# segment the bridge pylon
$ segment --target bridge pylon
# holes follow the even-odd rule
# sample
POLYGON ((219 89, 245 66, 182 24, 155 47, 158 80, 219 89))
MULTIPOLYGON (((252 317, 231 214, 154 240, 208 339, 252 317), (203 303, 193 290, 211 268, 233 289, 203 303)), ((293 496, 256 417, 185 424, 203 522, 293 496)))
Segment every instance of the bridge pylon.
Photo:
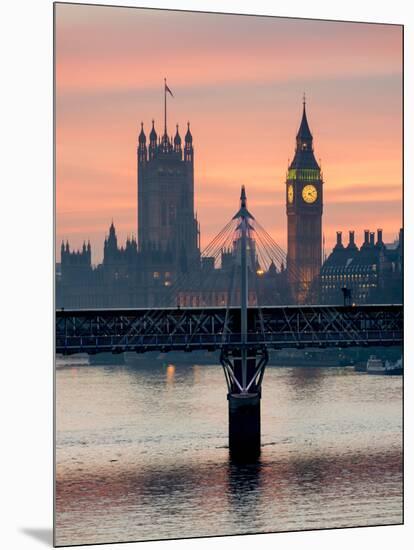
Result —
POLYGON ((249 348, 245 350, 237 349, 222 350, 220 360, 224 370, 228 391, 227 395, 229 416, 229 445, 230 455, 232 459, 243 462, 253 460, 259 457, 261 444, 261 420, 260 409, 262 380, 268 360, 268 353, 266 348, 249 348), (246 377, 243 376, 243 359, 246 363, 246 377))
MULTIPOLYGON (((231 348, 223 348, 221 354, 221 363, 224 369, 228 389, 229 417, 229 446, 231 458, 240 461, 247 461, 256 459, 260 454, 261 437, 260 416, 261 385, 266 365, 268 361, 268 353, 265 346, 248 346, 249 323, 248 296, 248 250, 247 243, 251 238, 252 227, 248 221, 255 220, 248 210, 245 188, 241 187, 240 208, 233 218, 238 220, 238 229, 240 237, 240 273, 241 277, 240 286, 240 344, 231 348)), ((255 258, 250 258, 252 266, 255 258)))

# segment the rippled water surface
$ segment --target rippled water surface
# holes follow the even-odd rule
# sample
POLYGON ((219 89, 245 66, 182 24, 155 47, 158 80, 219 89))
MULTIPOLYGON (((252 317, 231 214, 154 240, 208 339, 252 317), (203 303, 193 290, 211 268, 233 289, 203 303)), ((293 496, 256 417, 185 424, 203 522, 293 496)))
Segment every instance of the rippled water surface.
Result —
POLYGON ((56 543, 62 545, 338 527, 402 523, 402 378, 369 375, 344 368, 268 367, 264 378, 262 404, 262 453, 258 463, 242 466, 229 463, 227 442, 227 403, 224 376, 220 366, 163 365, 149 362, 125 366, 90 366, 73 358, 57 361, 56 390, 57 394, 56 543))

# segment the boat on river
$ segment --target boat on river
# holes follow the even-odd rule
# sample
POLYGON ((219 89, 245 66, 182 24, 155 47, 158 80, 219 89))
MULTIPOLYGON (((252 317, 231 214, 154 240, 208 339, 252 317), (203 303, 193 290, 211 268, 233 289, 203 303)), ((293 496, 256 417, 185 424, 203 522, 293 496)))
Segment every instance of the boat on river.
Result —
POLYGON ((376 356, 372 354, 367 361, 366 370, 367 374, 386 375, 402 375, 403 371, 402 358, 401 358, 394 362, 386 360, 385 362, 376 356))

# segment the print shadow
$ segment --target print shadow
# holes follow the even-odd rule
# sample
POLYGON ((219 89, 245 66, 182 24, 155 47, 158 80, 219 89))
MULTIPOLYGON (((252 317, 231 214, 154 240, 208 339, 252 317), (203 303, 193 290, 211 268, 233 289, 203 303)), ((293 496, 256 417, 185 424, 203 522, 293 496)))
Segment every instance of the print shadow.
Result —
POLYGON ((54 546, 53 545, 53 529, 49 528, 23 528, 19 530, 26 535, 41 542, 50 547, 54 546))

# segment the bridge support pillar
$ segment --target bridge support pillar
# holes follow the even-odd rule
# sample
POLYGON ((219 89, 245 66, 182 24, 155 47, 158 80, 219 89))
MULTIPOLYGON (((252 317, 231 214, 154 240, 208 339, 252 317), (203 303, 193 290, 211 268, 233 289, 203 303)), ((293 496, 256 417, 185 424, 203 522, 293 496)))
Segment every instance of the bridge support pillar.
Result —
POLYGON ((255 393, 228 393, 229 411, 229 448, 231 458, 237 461, 249 461, 258 458, 260 454, 261 435, 260 428, 260 392, 255 393))
POLYGON ((243 373, 243 353, 241 349, 223 349, 221 355, 221 362, 223 367, 228 389, 227 397, 229 406, 229 448, 231 459, 236 461, 245 462, 253 461, 259 457, 261 445, 261 416, 260 412, 261 392, 261 385, 268 359, 268 353, 265 347, 247 349, 245 356, 245 369, 243 373))

